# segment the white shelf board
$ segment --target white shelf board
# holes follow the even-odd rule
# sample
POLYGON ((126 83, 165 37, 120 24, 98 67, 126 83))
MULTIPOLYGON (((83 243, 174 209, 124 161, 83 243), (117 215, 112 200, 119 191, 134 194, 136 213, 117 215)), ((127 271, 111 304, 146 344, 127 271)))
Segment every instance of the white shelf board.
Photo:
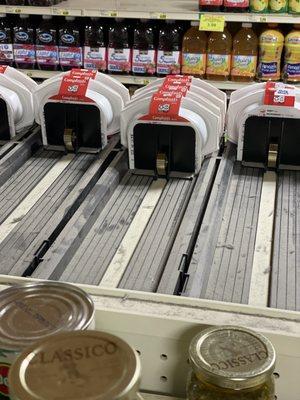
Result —
MULTIPOLYGON (((149 3, 145 0, 140 0, 137 2, 134 0, 100 0, 87 0, 83 3, 82 0, 68 0, 60 3, 53 7, 14 6, 0 6, 0 13, 27 14, 73 16, 106 17, 111 18, 115 17, 124 18, 172 19, 183 20, 199 20, 198 0, 179 0, 175 2, 171 0, 154 0, 149 3), (89 3, 87 4, 83 7, 84 3, 89 3)), ((244 13, 213 13, 216 14, 224 15, 226 21, 247 22, 257 22, 296 23, 299 19, 299 15, 287 14, 266 14, 244 13)))
MULTIPOLYGON (((148 83, 157 79, 156 77, 140 77, 129 75, 111 75, 115 78, 124 84, 131 85, 140 85, 140 86, 148 84, 148 83)), ((20 71, 26 74, 30 77, 36 79, 47 79, 60 73, 62 71, 52 71, 30 70, 20 70, 20 71)), ((238 89, 245 86, 248 83, 243 83, 227 81, 208 81, 213 85, 222 90, 226 90, 230 91, 238 89)))

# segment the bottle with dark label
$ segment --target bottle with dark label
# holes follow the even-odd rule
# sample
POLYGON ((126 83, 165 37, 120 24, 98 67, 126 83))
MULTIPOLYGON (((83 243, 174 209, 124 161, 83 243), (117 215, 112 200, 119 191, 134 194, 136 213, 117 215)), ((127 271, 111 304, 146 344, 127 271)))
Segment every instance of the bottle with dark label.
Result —
POLYGON ((108 73, 119 74, 127 74, 131 72, 131 53, 129 33, 129 26, 124 23, 122 19, 116 19, 114 23, 109 27, 108 32, 108 73))
POLYGON ((19 21, 13 28, 13 45, 14 57, 17 68, 29 69, 35 67, 36 60, 35 37, 35 31, 33 26, 30 22, 29 15, 25 14, 21 14, 19 21))
POLYGON ((25 0, 6 0, 6 4, 9 5, 16 5, 20 6, 25 5, 25 0))
POLYGON ((86 25, 85 30, 84 55, 84 68, 89 69, 96 69, 103 72, 107 70, 107 46, 105 38, 105 30, 103 25, 99 18, 91 18, 90 22, 86 25))
POLYGON ((148 23, 148 21, 143 19, 140 23, 137 24, 134 30, 134 36, 132 58, 132 71, 134 75, 154 75, 156 71, 156 61, 155 38, 155 33, 153 25, 148 23))
POLYGON ((223 4, 223 0, 199 0, 199 7, 200 11, 209 12, 220 12, 223 4))
POLYGON ((12 66, 13 64, 13 53, 12 36, 12 32, 10 24, 7 21, 6 14, 0 14, 0 64, 12 66))
POLYGON ((54 6, 52 5, 56 4, 55 0, 28 0, 29 5, 35 6, 39 6, 43 7, 48 6, 54 6))
POLYGON ((40 70, 57 70, 59 63, 57 39, 58 39, 57 30, 55 25, 52 20, 52 16, 48 15, 45 15, 42 22, 39 26, 36 31, 36 54, 37 64, 40 70))
POLYGON ((60 64, 63 70, 69 70, 73 68, 81 68, 82 66, 83 53, 82 50, 80 34, 80 30, 79 26, 75 22, 75 17, 68 16, 65 23, 59 30, 59 56, 60 64))
POLYGON ((161 27, 159 31, 159 40, 157 58, 157 76, 163 76, 171 74, 180 74, 181 66, 181 42, 182 32, 174 20, 167 20, 161 27))

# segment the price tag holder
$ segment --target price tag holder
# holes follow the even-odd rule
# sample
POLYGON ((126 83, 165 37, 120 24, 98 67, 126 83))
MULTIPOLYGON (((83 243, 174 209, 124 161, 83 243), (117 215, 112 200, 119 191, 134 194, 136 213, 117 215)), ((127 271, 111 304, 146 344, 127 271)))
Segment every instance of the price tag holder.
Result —
POLYGON ((167 19, 167 15, 166 13, 162 13, 150 12, 150 18, 153 19, 160 19, 164 20, 167 19))
POLYGON ((224 16, 214 15, 204 14, 200 14, 200 19, 199 30, 204 31, 211 31, 222 32, 224 31, 225 23, 225 18, 224 16))
POLYGON ((118 17, 118 13, 117 11, 105 10, 100 10, 100 16, 103 17, 118 17))
POLYGON ((6 7, 6 12, 8 13, 21 14, 22 12, 22 8, 14 7, 6 7))
POLYGON ((57 8, 53 8, 53 15, 68 16, 82 16, 82 10, 76 9, 67 9, 57 8))

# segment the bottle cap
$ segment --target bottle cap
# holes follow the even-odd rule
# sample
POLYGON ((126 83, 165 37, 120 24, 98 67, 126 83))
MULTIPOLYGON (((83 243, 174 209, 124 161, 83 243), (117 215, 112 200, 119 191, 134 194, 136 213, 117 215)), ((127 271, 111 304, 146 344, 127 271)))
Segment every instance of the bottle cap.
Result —
POLYGON ((191 26, 199 26, 199 21, 191 21, 191 26))
POLYGON ((244 22, 243 24, 242 22, 242 27, 245 28, 252 28, 252 23, 244 22))
POLYGON ((189 350, 189 355, 193 370, 199 379, 220 387, 236 390, 246 389, 263 384, 269 376, 273 373, 275 365, 275 351, 273 346, 269 340, 262 335, 245 328, 233 326, 223 326, 210 328, 203 331, 192 340, 189 350))
POLYGON ((0 292, 0 313, 1 317, 0 334, 0 349, 19 351, 39 340, 46 336, 64 331, 83 330, 88 328, 94 320, 94 308, 92 300, 85 292, 73 285, 55 282, 41 282, 39 283, 32 283, 20 286, 14 286, 0 292))
POLYGON ((55 400, 59 398, 64 399, 107 400, 135 400, 138 390, 141 372, 141 364, 136 351, 120 338, 107 333, 96 331, 78 331, 54 335, 45 340, 41 341, 27 349, 19 356, 11 368, 9 375, 9 386, 12 397, 17 400, 55 400))

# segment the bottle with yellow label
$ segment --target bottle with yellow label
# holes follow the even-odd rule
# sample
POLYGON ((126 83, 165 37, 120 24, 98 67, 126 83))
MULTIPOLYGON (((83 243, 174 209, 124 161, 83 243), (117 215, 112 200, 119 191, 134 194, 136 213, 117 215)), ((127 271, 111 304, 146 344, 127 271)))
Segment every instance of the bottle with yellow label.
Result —
POLYGON ((300 14, 300 0, 289 0, 288 12, 291 13, 296 14, 300 14))
POLYGON ((205 32, 199 30, 199 21, 192 21, 191 26, 184 35, 182 45, 182 74, 191 75, 198 77, 203 77, 205 73, 206 65, 207 38, 205 32))
POLYGON ((269 0, 250 0, 250 10, 251 12, 262 13, 266 13, 268 12, 268 8, 269 0))
POLYGON ((282 75, 282 79, 287 82, 300 82, 300 24, 295 25, 292 31, 286 36, 285 41, 285 51, 284 66, 282 75))
POLYGON ((281 56, 283 48, 284 42, 284 37, 278 28, 278 24, 268 24, 268 28, 264 30, 261 34, 259 38, 259 62, 257 72, 257 80, 267 81, 271 80, 276 81, 280 79, 281 72, 280 68, 281 56))
POLYGON ((242 23, 242 29, 238 31, 233 40, 232 60, 231 73, 231 80, 233 81, 246 82, 253 81, 255 77, 257 64, 258 43, 258 39, 255 33, 252 29, 252 23, 242 23))
POLYGON ((208 39, 207 58, 206 76, 208 80, 228 80, 230 73, 231 60, 232 44, 232 37, 225 25, 224 32, 211 32, 208 39))
POLYGON ((269 3, 269 9, 271 13, 286 13, 288 10, 288 0, 270 0, 269 3))

